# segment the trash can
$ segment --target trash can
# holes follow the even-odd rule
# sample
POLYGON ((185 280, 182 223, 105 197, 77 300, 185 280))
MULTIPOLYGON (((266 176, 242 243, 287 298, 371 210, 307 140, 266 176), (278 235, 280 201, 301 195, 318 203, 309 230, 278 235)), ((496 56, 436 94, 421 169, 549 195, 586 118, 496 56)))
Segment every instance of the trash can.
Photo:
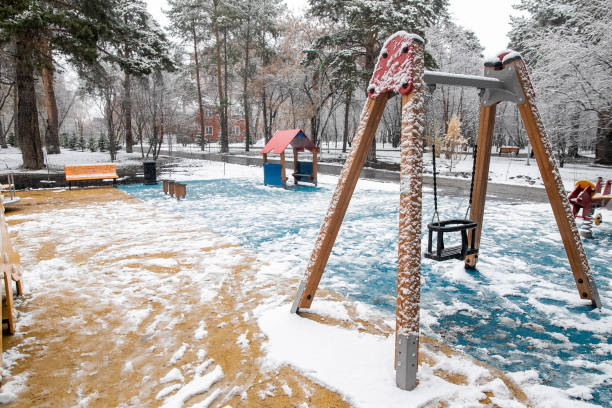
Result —
POLYGON ((145 161, 143 162, 144 170, 144 185, 153 185, 157 184, 156 175, 156 161, 145 161))

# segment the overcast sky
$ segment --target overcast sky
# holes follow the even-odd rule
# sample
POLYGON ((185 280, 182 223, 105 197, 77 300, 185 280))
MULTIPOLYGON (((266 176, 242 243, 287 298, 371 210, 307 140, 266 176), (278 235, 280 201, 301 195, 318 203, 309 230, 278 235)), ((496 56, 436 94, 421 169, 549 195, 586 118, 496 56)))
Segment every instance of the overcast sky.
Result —
MULTIPOLYGON (((508 41, 507 34, 510 29, 509 23, 511 14, 518 14, 511 8, 512 4, 518 3, 518 0, 450 0, 450 13, 456 23, 474 32, 485 49, 485 57, 493 55, 499 51, 506 48, 508 41)), ((167 7, 167 0, 147 0, 149 12, 164 26, 169 23, 161 10, 167 7)), ((307 0, 285 0, 291 10, 298 11, 303 10, 307 4, 307 0)))

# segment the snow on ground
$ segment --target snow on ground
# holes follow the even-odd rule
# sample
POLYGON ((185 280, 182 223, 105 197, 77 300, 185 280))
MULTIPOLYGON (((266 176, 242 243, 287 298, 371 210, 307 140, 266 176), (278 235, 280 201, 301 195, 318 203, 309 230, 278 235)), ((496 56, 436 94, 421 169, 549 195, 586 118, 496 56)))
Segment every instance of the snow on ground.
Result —
MULTIPOLYGON (((489 177, 489 181, 495 183, 544 187, 535 159, 530 159, 528 164, 526 157, 518 158, 505 155, 501 157, 493 151, 491 158, 489 177)), ((612 179, 612 166, 598 166, 582 163, 567 163, 564 167, 559 169, 565 186, 568 191, 572 190, 576 181, 586 179, 593 181, 600 176, 605 179, 612 179)), ((48 155, 50 169, 62 171, 65 164, 79 164, 102 163, 110 162, 109 152, 84 152, 62 149, 62 153, 58 155, 48 155)), ((470 177, 473 164, 471 154, 461 156, 453 163, 452 172, 449 171, 450 161, 444 158, 444 155, 436 160, 439 174, 446 177, 457 177, 465 179, 470 177)), ((19 171, 22 163, 20 150, 16 148, 0 149, 0 171, 7 168, 19 171)), ((135 146, 135 152, 130 154, 119 150, 117 161, 118 167, 133 166, 141 166, 142 159, 139 147, 135 146)), ((377 156, 379 161, 390 163, 399 163, 400 159, 399 149, 392 149, 389 144, 384 145, 379 142, 377 156)), ((324 145, 319 157, 323 160, 337 159, 342 160, 347 156, 340 151, 332 149, 327 149, 324 145)), ((175 144, 170 146, 166 144, 161 149, 177 151, 201 152, 200 148, 194 144, 184 146, 175 144)), ((424 171, 429 174, 433 173, 431 153, 425 153, 424 158, 424 171)), ((229 150, 235 155, 245 155, 243 143, 232 143, 229 150)), ((263 139, 259 139, 253 147, 249 155, 260 157, 259 151, 263 146, 263 139)), ((204 152, 219 152, 219 147, 214 144, 204 152)), ((288 162, 291 162, 292 152, 289 148, 286 152, 288 162)), ((46 172, 46 170, 40 170, 36 172, 46 172)))
MULTIPOLYGON (((608 400, 610 394, 605 385, 612 379, 612 366, 608 347, 612 315, 609 308, 595 310, 579 299, 549 204, 509 203, 490 199, 487 204, 481 257, 478 272, 467 273, 460 262, 435 263, 429 260, 423 260, 421 326, 426 333, 506 371, 520 373, 535 367, 537 377, 520 377, 535 399, 543 384, 556 386, 545 392, 566 401, 562 406, 577 406, 567 401, 568 395, 597 403, 608 400)), ((185 159, 179 168, 173 170, 172 178, 188 181, 188 199, 180 203, 165 196, 156 188, 125 186, 126 191, 204 225, 216 232, 227 234, 257 251, 259 260, 269 262, 269 266, 258 273, 258 279, 263 282, 274 277, 301 278, 322 219, 337 179, 332 176, 321 176, 319 188, 307 187, 285 190, 261 185, 261 168, 185 159)), ((398 184, 360 180, 328 264, 321 285, 345 296, 371 304, 386 311, 393 319, 395 285, 398 184)), ((594 229, 595 239, 584 241, 604 305, 612 303, 612 272, 609 261, 612 256, 612 225, 606 221, 594 229)), ((441 217, 463 215, 467 203, 465 199, 440 196, 441 217)), ((312 308, 316 313, 342 319, 342 312, 323 304, 319 306, 316 298, 312 308)), ((432 203, 431 190, 424 193, 424 221, 431 219, 432 203)), ((612 212, 603 210, 604 220, 612 219, 612 212)))
MULTIPOLYGON (((384 315, 366 305, 324 300, 312 311, 351 323, 353 319, 368 318, 359 324, 374 324, 377 335, 360 334, 361 326, 340 329, 304 318, 298 319, 288 313, 291 285, 282 274, 259 279, 269 271, 268 262, 259 260, 250 250, 236 245, 236 238, 213 234, 189 217, 178 217, 164 209, 129 197, 112 189, 86 189, 69 191, 30 191, 31 205, 7 213, 24 266, 25 296, 17 299, 17 334, 5 340, 4 385, 0 400, 13 401, 19 406, 161 406, 165 407, 254 406, 342 406, 347 400, 355 406, 372 406, 373 395, 362 400, 345 381, 330 384, 336 377, 351 378, 368 365, 350 364, 342 350, 349 343, 352 350, 373 352, 368 364, 383 376, 373 378, 372 391, 393 390, 394 406, 405 406, 414 395, 395 390, 392 363, 392 322, 374 321, 384 315), (294 372, 273 354, 274 345, 287 340, 276 335, 306 335, 304 328, 311 336, 320 333, 328 348, 312 361, 329 360, 329 352, 338 364, 327 377, 287 360, 294 372), (320 382, 340 393, 344 400, 319 387, 320 382), (268 320, 272 325, 264 335, 258 327, 268 320), (202 300, 199 288, 207 288, 207 297, 202 300)), ((495 373, 455 353, 452 357, 430 345, 420 381, 419 398, 457 405, 486 399, 488 390, 508 406, 524 406, 495 373)), ((294 356, 300 355, 305 338, 295 344, 294 356)))
MULTIPOLYGON (((520 158, 508 155, 500 156, 494 150, 492 153, 488 180, 495 183, 544 187, 535 158, 527 160, 526 156, 527 152, 523 150, 520 158)), ((575 182, 584 179, 595 181, 600 176, 605 179, 612 179, 612 166, 596 166, 586 163, 566 163, 564 167, 559 169, 566 189, 572 190, 575 182)), ((460 155, 458 159, 453 160, 451 169, 451 161, 445 158, 443 153, 440 158, 436 158, 438 174, 448 177, 457 177, 465 179, 471 176, 473 162, 471 154, 460 155)), ((382 162, 393 163, 400 163, 400 151, 388 144, 377 143, 377 159, 382 162)), ((347 154, 333 147, 329 148, 324 144, 321 149, 320 160, 344 160, 347 154)), ((433 174, 432 161, 432 156, 430 152, 424 154, 424 173, 433 174)), ((200 152, 199 148, 194 145, 181 146, 174 145, 170 147, 175 151, 200 152)), ((245 155, 243 143, 234 143, 229 146, 233 155, 245 155)), ((260 156, 259 151, 263 145, 263 139, 259 139, 248 155, 253 156, 260 156)), ((205 152, 219 152, 219 147, 213 143, 210 149, 206 148, 205 152)), ((287 160, 291 164, 292 153, 291 149, 287 149, 286 154, 287 160)), ((275 155, 268 156, 274 160, 275 155)), ((169 148, 165 144, 164 149, 169 148)), ((307 153, 302 155, 307 157, 307 153)))
MULTIPOLYGON (((161 282, 147 268, 170 270, 190 265, 182 278, 206 282, 198 292, 199 304, 216 303, 228 270, 244 262, 244 255, 220 247, 208 261, 197 261, 203 242, 192 226, 203 226, 223 236, 215 245, 240 243, 256 252, 254 282, 240 281, 240 298, 254 288, 301 277, 337 178, 322 174, 319 188, 286 190, 263 187, 260 168, 196 160, 181 160, 172 177, 188 181, 187 200, 178 202, 160 193, 160 187, 127 186, 123 189, 153 203, 127 207, 117 202, 76 212, 60 210, 29 216, 12 215, 19 225, 16 235, 35 238, 20 244, 24 262, 35 260, 43 232, 58 219, 63 239, 57 240, 58 254, 74 251, 93 254, 87 263, 70 263, 66 257, 42 261, 33 266, 29 281, 33 301, 52 297, 54 290, 48 282, 79 282, 100 290, 106 300, 126 308, 121 332, 151 336, 161 326, 166 332, 190 313, 178 307, 172 311, 176 320, 169 321, 145 304, 134 308, 133 301, 151 299, 164 306, 183 282, 170 275, 161 282), (175 263, 158 254, 167 248, 170 231, 184 231, 179 243, 171 241, 185 259, 175 263), (155 221, 162 212, 178 212, 183 221, 159 228, 155 221), (121 283, 119 290, 105 288, 100 278, 111 265, 119 271, 111 277, 121 283), (99 242, 126 241, 109 251, 97 251, 99 242), (80 230, 84 224, 95 234, 83 240, 83 235, 69 233, 80 230), (140 228, 127 220, 143 219, 142 213, 152 214, 140 228)), ((488 233, 482 238, 485 249, 477 274, 466 273, 460 264, 423 262, 422 331, 509 372, 538 406, 590 406, 610 400, 606 386, 612 377, 610 357, 610 308, 592 312, 577 296, 548 205, 523 203, 517 206, 490 200, 485 221, 488 233)), ((392 407, 403 394, 395 390, 392 367, 393 337, 366 335, 357 330, 326 326, 286 314, 291 297, 267 289, 270 301, 255 309, 240 308, 233 321, 202 322, 198 315, 188 339, 165 351, 167 361, 187 365, 178 372, 167 369, 159 375, 155 394, 169 406, 182 406, 193 390, 209 393, 199 403, 207 407, 221 391, 206 388, 228 380, 229 372, 205 358, 212 350, 197 350, 200 369, 184 357, 197 351, 190 341, 211 337, 214 330, 230 330, 235 321, 255 319, 267 338, 261 341, 254 328, 234 330, 231 344, 244 354, 260 346, 265 353, 264 365, 272 369, 286 362, 317 383, 328 385, 357 406, 375 406, 369 393, 382 393, 392 407), (318 340, 321 352, 312 347, 318 340)), ((397 230, 398 184, 360 180, 322 283, 326 287, 359 302, 352 303, 358 318, 368 319, 373 308, 384 317, 387 332, 393 324, 393 288, 397 230)), ((431 403, 438 393, 460 405, 470 405, 464 398, 482 396, 485 391, 493 391, 498 406, 517 406, 504 384, 480 374, 482 368, 468 359, 447 361, 439 354, 421 368, 416 398, 431 403), (438 368, 467 377, 461 388, 431 374, 438 368)), ((593 263, 604 306, 612 303, 612 279, 610 268, 612 229, 606 222, 595 230, 598 239, 584 243, 593 263)), ((343 321, 347 312, 335 302, 316 300, 311 312, 343 321)), ((440 197, 443 216, 463 211, 466 203, 450 197, 440 197)), ((262 396, 297 394, 283 386, 258 391, 262 396)), ((25 314, 19 319, 22 331, 42 316, 25 314)), ((18 394, 29 379, 15 375, 16 386, 4 389, 18 394)), ((431 192, 424 191, 424 220, 430 217, 431 192)), ((134 370, 132 363, 121 362, 126 371, 134 370)), ((82 394, 81 401, 96 397, 92 394, 82 394)), ((604 221, 612 218, 610 211, 604 211, 604 221)), ((86 318, 70 323, 77 328, 86 318)), ((19 360, 6 358, 5 365, 19 360)), ((93 367, 84 369, 84 374, 93 372, 93 367)))

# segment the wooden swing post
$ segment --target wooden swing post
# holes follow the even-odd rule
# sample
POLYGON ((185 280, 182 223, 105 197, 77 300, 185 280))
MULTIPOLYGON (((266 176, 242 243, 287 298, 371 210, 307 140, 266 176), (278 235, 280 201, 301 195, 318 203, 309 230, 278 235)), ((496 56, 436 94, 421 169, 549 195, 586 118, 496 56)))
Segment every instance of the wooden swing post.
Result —
POLYGON ((412 93, 402 96, 402 122, 400 146, 400 187, 397 284, 396 299, 396 336, 395 353, 396 383, 399 388, 410 391, 416 387, 416 375, 418 367, 418 355, 420 311, 421 234, 422 204, 423 130, 425 125, 424 114, 424 84, 422 79, 424 65, 423 60, 424 48, 422 44, 415 42, 413 68, 414 81, 412 93))
POLYGON ((583 299, 589 299, 595 307, 601 308, 601 303, 598 292, 588 261, 565 189, 555 159, 551 142, 546 132, 538 110, 535 104, 535 94, 525 64, 519 54, 515 56, 510 55, 504 59, 504 65, 512 65, 515 69, 523 91, 526 97, 524 103, 517 105, 533 150, 558 227, 573 274, 579 295, 583 299))
MULTIPOLYGON (((491 154, 496 111, 496 104, 489 106, 481 105, 478 135, 478 146, 476 154, 476 160, 474 172, 474 182, 472 196, 472 204, 470 212, 470 219, 478 224, 475 230, 468 232, 468 238, 471 242, 472 238, 472 234, 475 234, 475 248, 479 248, 486 197, 491 154)), ((465 265, 469 268, 475 268, 478 258, 478 254, 472 254, 465 257, 465 265)))
POLYGON ((344 165, 326 215, 324 219, 306 270, 304 279, 300 285, 299 291, 292 308, 294 313, 300 308, 309 308, 311 304, 341 225, 359 176, 385 107, 388 95, 384 94, 375 99, 368 99, 361 115, 359 124, 351 148, 344 165))
POLYGON ((383 48, 368 89, 368 99, 362 112, 349 154, 345 162, 327 213, 322 225, 303 279, 292 307, 293 314, 300 308, 310 307, 370 147, 388 99, 392 93, 402 93, 401 172, 397 291, 396 330, 396 382, 398 387, 409 390, 415 388, 418 354, 420 282, 420 249, 422 170, 424 115, 424 101, 423 92, 424 52, 423 41, 420 37, 400 31, 388 39, 383 48))

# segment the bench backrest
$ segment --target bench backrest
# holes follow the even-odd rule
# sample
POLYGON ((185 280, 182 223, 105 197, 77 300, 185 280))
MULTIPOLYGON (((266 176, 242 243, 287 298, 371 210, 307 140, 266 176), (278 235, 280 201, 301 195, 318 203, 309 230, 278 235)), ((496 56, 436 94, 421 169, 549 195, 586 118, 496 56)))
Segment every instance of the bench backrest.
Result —
POLYGON ((99 164, 77 165, 65 165, 65 172, 67 179, 71 176, 102 175, 116 175, 116 164, 112 163, 113 164, 99 164))

